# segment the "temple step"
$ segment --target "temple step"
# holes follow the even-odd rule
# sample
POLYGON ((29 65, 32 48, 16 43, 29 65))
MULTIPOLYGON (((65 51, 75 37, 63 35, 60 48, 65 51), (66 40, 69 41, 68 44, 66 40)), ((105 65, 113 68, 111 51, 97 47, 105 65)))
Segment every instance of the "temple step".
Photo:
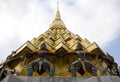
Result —
POLYGON ((20 76, 10 75, 8 76, 0 82, 120 82, 120 78, 117 76, 102 76, 98 77, 100 76, 85 77, 45 77, 41 76, 43 77, 39 76, 41 77, 27 76, 20 76))

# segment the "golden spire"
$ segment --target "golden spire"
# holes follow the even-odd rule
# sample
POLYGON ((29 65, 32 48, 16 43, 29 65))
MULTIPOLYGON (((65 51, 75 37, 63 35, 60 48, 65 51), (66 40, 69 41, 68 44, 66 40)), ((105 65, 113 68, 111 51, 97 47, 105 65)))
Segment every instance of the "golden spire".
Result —
POLYGON ((50 27, 52 27, 56 29, 56 26, 60 26, 58 27, 63 28, 65 29, 65 25, 61 19, 60 13, 59 10, 59 2, 57 2, 57 10, 55 18, 52 23, 50 27), (61 26, 63 27, 60 27, 61 26))
POLYGON ((61 18, 59 10, 59 2, 57 2, 57 10, 55 20, 60 20, 61 18))

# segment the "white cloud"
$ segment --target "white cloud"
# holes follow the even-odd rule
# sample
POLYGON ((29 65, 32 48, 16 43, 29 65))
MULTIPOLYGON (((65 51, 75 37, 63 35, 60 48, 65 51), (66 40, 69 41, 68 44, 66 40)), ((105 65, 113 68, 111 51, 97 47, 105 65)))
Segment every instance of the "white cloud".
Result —
MULTIPOLYGON (((20 44, 22 44, 28 40, 30 40, 34 37, 36 37, 43 33, 44 32, 49 28, 49 26, 54 18, 56 10, 56 2, 53 0, 1 0, 0 3, 0 38, 0 49, 4 49, 0 52, 1 55, 6 55, 5 57, 10 54, 11 51, 16 49, 22 45, 20 44)), ((79 34, 82 38, 87 38, 91 41, 96 41, 100 46, 104 47, 111 41, 116 38, 119 33, 120 27, 119 20, 120 22, 120 5, 117 3, 120 3, 120 1, 118 0, 61 0, 60 3, 60 8, 61 16, 63 20, 67 27, 71 32, 79 34)))
POLYGON ((117 0, 86 0, 76 0, 75 4, 73 6, 67 5, 62 12, 65 21, 69 29, 73 31, 75 33, 77 33, 84 38, 85 37, 92 41, 96 41, 100 46, 104 47, 111 41, 118 36, 120 27, 119 20, 120 22, 120 12, 119 7, 120 7, 118 3, 120 2, 117 0), (63 13, 66 12, 67 10, 67 13, 63 13))

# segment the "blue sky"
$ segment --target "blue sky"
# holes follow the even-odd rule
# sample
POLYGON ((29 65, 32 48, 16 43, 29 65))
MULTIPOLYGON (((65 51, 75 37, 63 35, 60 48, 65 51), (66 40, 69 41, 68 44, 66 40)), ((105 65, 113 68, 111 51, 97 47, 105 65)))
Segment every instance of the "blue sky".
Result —
POLYGON ((55 16, 56 11, 56 7, 57 1, 59 1, 59 7, 62 19, 64 22, 66 26, 72 33, 77 34, 84 39, 85 38, 86 38, 91 41, 89 42, 93 42, 95 41, 102 49, 105 53, 109 52, 115 59, 115 60, 120 66, 120 55, 119 57, 120 50, 119 52, 120 46, 119 47, 120 41, 120 0, 4 0, 0 0, 0 38, 0 52, 1 58, 0 56, 0 61, 5 60, 5 59, 11 52, 12 51, 17 49, 18 48, 27 41, 33 39, 31 38, 36 37, 45 32, 49 27, 53 20, 55 16))
POLYGON ((117 38, 110 42, 108 46, 103 49, 105 52, 109 52, 114 58, 116 62, 120 65, 120 36, 117 37, 117 38))

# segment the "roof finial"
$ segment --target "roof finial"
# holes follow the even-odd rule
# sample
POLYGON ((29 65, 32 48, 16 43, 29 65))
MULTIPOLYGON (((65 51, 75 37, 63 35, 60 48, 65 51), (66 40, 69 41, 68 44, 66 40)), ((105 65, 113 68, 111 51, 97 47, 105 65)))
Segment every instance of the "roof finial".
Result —
POLYGON ((57 20, 61 19, 59 9, 59 2, 57 2, 57 10, 55 19, 57 20))
POLYGON ((57 10, 59 10, 59 2, 57 2, 57 10))

